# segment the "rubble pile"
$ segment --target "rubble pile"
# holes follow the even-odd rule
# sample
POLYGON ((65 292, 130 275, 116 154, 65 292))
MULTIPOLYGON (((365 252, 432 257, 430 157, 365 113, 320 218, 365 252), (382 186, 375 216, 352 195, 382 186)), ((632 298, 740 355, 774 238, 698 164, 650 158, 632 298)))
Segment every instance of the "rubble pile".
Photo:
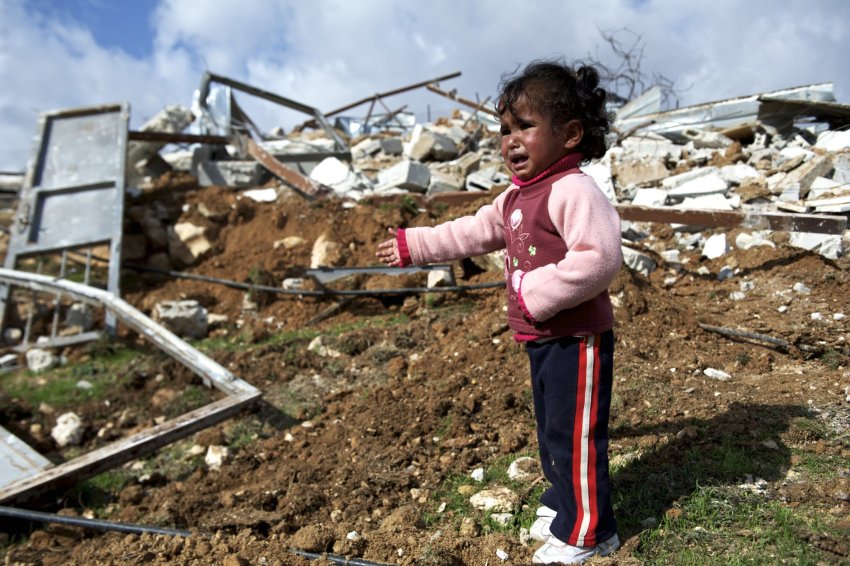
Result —
MULTIPOLYGON (((595 178, 610 200, 617 205, 647 207, 658 210, 735 211, 744 214, 766 213, 845 215, 850 209, 850 132, 829 126, 844 123, 833 119, 801 124, 785 121, 780 128, 776 116, 758 107, 734 123, 705 119, 681 128, 680 122, 684 110, 647 114, 654 107, 635 101, 641 110, 633 111, 631 104, 619 109, 609 150, 602 160, 583 166, 584 171, 595 178)), ((350 145, 350 160, 338 155, 336 135, 319 130, 296 130, 286 136, 259 142, 259 147, 323 192, 350 202, 408 193, 431 200, 466 192, 471 196, 505 188, 511 181, 499 153, 498 122, 481 108, 473 112, 458 110, 431 123, 383 129, 344 140, 350 145)), ((696 251, 713 260, 736 247, 775 246, 778 241, 814 251, 833 260, 850 248, 849 234, 794 232, 789 237, 761 228, 738 234, 730 243, 723 233, 711 235, 712 226, 673 225, 675 232, 671 242, 651 242, 647 223, 623 221, 624 253, 628 267, 647 275, 662 261, 675 268, 682 252, 696 251)), ((231 210, 209 210, 201 204, 199 211, 209 222, 202 226, 182 218, 182 211, 156 202, 129 207, 123 257, 131 261, 144 260, 150 268, 165 270, 188 267, 213 248, 216 230, 226 222, 231 210)), ((240 197, 271 203, 292 186, 267 170, 236 144, 217 146, 197 144, 187 149, 163 153, 160 160, 147 155, 135 164, 135 172, 151 172, 150 165, 191 174, 201 186, 220 185, 242 190, 240 197)), ((850 116, 849 107, 831 102, 831 86, 816 85, 759 96, 770 99, 816 95, 827 101, 810 104, 816 110, 826 105, 843 118, 850 116)), ((167 122, 167 127, 185 126, 187 112, 170 107, 150 123, 167 122)), ((731 101, 699 106, 716 117, 731 101)), ((141 193, 155 181, 155 177, 135 177, 141 193)), ((754 97, 731 100, 737 106, 759 104, 754 97)), ((497 259, 489 263, 497 268, 502 262, 497 259)))

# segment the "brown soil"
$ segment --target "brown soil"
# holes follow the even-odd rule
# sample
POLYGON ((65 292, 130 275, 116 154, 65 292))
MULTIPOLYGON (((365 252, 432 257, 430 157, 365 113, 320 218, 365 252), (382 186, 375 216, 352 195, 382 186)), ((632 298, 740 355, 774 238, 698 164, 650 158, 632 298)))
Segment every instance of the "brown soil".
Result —
MULTIPOLYGON (((154 479, 129 483, 101 514, 107 520, 189 529, 212 536, 175 537, 86 532, 54 526, 33 532, 26 543, 7 550, 6 560, 37 564, 308 564, 290 548, 348 555, 382 563, 498 565, 497 548, 509 553, 509 563, 529 562, 534 546, 521 546, 516 533, 460 530, 462 516, 426 523, 442 500, 436 496, 447 479, 536 448, 525 352, 512 339, 504 319, 500 288, 457 294, 361 297, 309 327, 322 333, 325 345, 341 353, 337 358, 306 351, 309 338, 282 345, 273 338, 283 332, 300 329, 335 303, 333 299, 278 295, 254 296, 257 312, 243 312, 244 291, 191 279, 158 281, 128 271, 125 298, 147 313, 161 300, 196 298, 212 313, 227 315, 230 322, 214 332, 242 338, 241 349, 212 353, 218 362, 264 391, 265 399, 249 418, 259 423, 219 472, 208 470, 202 461, 177 474, 163 468, 154 479), (403 324, 379 325, 388 312, 408 316, 403 324), (359 540, 345 537, 356 530, 359 540)), ((821 440, 792 425, 795 418, 815 410, 832 427, 847 426, 848 404, 844 401, 850 321, 833 319, 833 313, 850 314, 848 260, 831 261, 781 244, 777 249, 738 250, 711 262, 692 251, 672 287, 664 281, 675 272, 662 267, 646 278, 623 269, 610 290, 617 305, 617 363, 610 457, 623 460, 647 451, 650 457, 630 460, 613 479, 626 501, 647 481, 686 464, 689 451, 727 442, 783 462, 779 469, 793 468, 792 447, 850 457, 848 445, 821 440), (700 323, 757 333, 788 341, 784 350, 758 339, 730 338, 700 328, 700 323), (732 374, 729 381, 712 380, 702 373, 709 366, 732 374), (743 300, 731 300, 743 280, 756 284, 743 300), (739 270, 735 277, 719 283, 716 274, 727 264, 739 270), (809 296, 790 290, 797 281, 811 288, 809 296)), ((311 244, 322 234, 341 245, 338 266, 374 265, 375 245, 385 238, 387 226, 433 223, 474 210, 493 195, 468 206, 417 213, 395 203, 361 203, 349 208, 336 199, 310 203, 293 194, 270 204, 255 203, 223 188, 169 190, 168 185, 148 197, 188 204, 180 219, 207 223, 217 234, 215 248, 187 272, 242 282, 278 284, 285 277, 299 277, 310 262, 311 244), (307 243, 288 250, 273 244, 287 236, 301 236, 307 243), (201 202, 213 215, 198 214, 201 202)), ((146 425, 192 377, 159 358, 163 365, 142 373, 116 401, 136 412, 135 425, 146 425), (162 405, 149 408, 157 394, 162 405)), ((765 478, 786 501, 821 506, 825 516, 846 516, 850 508, 830 495, 838 488, 801 482, 785 485, 775 467, 764 469, 765 478)), ((658 517, 699 485, 742 483, 744 477, 691 477, 654 503, 658 517)), ((622 550, 615 555, 618 563, 636 562, 641 519, 620 508, 622 550)), ((423 285, 423 278, 359 277, 333 283, 336 288, 379 288, 423 285)), ((233 420, 198 434, 184 446, 230 443, 237 433, 233 420)), ((460 284, 496 282, 502 277, 464 262, 454 266, 460 284)), ((78 408, 95 431, 112 416, 93 406, 78 408)), ((44 415, 24 406, 16 417, 22 431, 44 415)), ((847 541, 827 539, 818 544, 835 547, 836 558, 847 552, 847 541)), ((670 227, 655 226, 656 242, 670 242, 670 227)), ((91 433, 86 449, 106 441, 91 433)), ((534 507, 527 488, 521 503, 534 507)), ((64 499, 72 514, 76 502, 64 499)))

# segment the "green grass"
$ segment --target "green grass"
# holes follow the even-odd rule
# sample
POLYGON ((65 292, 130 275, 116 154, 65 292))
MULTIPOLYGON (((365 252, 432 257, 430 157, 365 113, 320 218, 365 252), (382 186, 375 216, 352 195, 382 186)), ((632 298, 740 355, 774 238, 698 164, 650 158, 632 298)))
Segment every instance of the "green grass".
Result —
POLYGON ((94 351, 87 361, 42 372, 37 374, 28 370, 22 370, 0 375, 0 389, 10 396, 18 398, 33 407, 38 407, 41 403, 45 403, 59 410, 71 407, 85 401, 106 398, 109 391, 123 380, 130 377, 128 369, 141 352, 130 348, 117 347, 103 352, 94 351), (89 382, 92 386, 86 389, 76 386, 82 380, 89 382))
POLYGON ((796 512, 779 501, 770 501, 761 495, 744 492, 734 487, 709 487, 700 489, 679 503, 682 514, 676 519, 665 518, 658 527, 641 533, 637 557, 645 564, 665 565, 670 564, 704 565, 723 564, 823 564, 824 554, 811 544, 811 536, 824 531, 825 527, 817 520, 796 512))

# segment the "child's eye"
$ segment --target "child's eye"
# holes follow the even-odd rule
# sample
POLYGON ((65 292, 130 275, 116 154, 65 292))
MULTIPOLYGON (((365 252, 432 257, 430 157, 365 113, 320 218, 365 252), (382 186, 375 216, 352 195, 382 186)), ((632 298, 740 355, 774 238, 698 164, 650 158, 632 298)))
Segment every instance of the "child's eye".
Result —
POLYGON ((500 135, 502 136, 506 136, 510 134, 510 132, 509 128, 505 127, 501 127, 503 128, 500 128, 500 135))

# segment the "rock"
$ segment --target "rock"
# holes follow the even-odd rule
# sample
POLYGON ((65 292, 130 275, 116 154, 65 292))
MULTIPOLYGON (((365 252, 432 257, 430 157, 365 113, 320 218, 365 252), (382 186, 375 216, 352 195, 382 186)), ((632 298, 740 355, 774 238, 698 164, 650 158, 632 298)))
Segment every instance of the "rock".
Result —
POLYGON ((841 235, 833 234, 826 234, 803 232, 791 232, 789 240, 789 245, 796 247, 813 251, 829 259, 836 259, 842 256, 844 249, 841 235))
POLYGON ((328 157, 319 163, 310 173, 310 179, 331 188, 337 195, 345 195, 353 191, 360 191, 371 187, 371 183, 365 182, 362 177, 347 164, 334 157, 328 157))
POLYGON ((725 233, 719 233, 711 236, 706 240, 702 250, 702 256, 703 256, 709 259, 715 259, 721 257, 726 254, 729 250, 725 233))
POLYGON ((498 512, 511 512, 515 509, 519 502, 519 496, 508 488, 501 486, 481 491, 470 497, 470 503, 474 508, 485 511, 498 512))
POLYGON ((427 288, 444 287, 449 287, 455 284, 453 273, 449 270, 433 270, 428 272, 427 279, 427 288))
POLYGON ((221 186, 237 188, 252 187, 259 185, 265 174, 263 167, 256 161, 218 161, 202 160, 197 163, 196 177, 200 186, 221 186))
POLYGON ((59 364, 59 358, 50 351, 38 348, 30 348, 25 355, 28 369, 36 373, 48 370, 59 364))
POLYGON ((285 249, 292 249, 298 247, 307 243, 305 239, 299 236, 290 236, 274 242, 273 245, 273 249, 278 249, 282 247, 285 249))
POLYGON ((802 282, 797 282, 792 286, 792 290, 798 294, 807 295, 811 294, 811 289, 802 282))
POLYGON ((205 464, 212 470, 218 471, 221 467, 229 458, 229 450, 226 446, 216 445, 212 445, 208 447, 205 457, 205 464))
POLYGON ((51 431, 51 436, 60 448, 71 445, 78 445, 82 439, 84 430, 82 422, 79 416, 72 412, 61 414, 57 419, 57 424, 51 431))
POLYGON ((649 276, 650 273, 655 270, 657 265, 654 259, 649 255, 638 251, 626 246, 621 246, 623 256, 623 260, 626 266, 632 270, 645 276, 649 276))
POLYGON ((667 192, 661 189, 649 188, 643 188, 636 191, 631 203, 637 206, 660 207, 665 205, 667 198, 667 192))
POLYGON ((153 319, 161 324, 175 334, 182 337, 201 338, 206 336, 208 329, 208 311, 195 300, 185 300, 183 301, 165 301, 157 304, 154 308, 153 319))
POLYGON ((715 379, 721 381, 727 381, 731 378, 730 374, 718 369, 714 368, 706 368, 703 372, 703 374, 710 378, 715 379))
POLYGON ((448 192, 463 191, 465 181, 461 178, 453 174, 437 170, 432 170, 429 185, 427 192, 428 195, 448 192))
POLYGON ((482 468, 477 468, 471 472, 470 476, 474 481, 478 482, 482 482, 484 479, 484 469, 482 468))
POLYGON ((342 245, 329 239, 326 233, 322 233, 314 243, 311 255, 311 262, 310 267, 314 269, 325 266, 333 266, 337 265, 342 261, 344 249, 342 245))
POLYGON ((270 203, 276 201, 278 197, 277 189, 271 187, 267 188, 246 190, 241 193, 240 197, 248 198, 256 202, 270 203))
POLYGON ((207 230, 205 227, 186 222, 180 223, 168 228, 168 243, 169 255, 180 264, 187 266, 191 265, 212 247, 206 236, 207 230))
POLYGON ((489 191, 495 186, 506 185, 510 183, 510 178, 502 172, 499 167, 490 167, 471 174, 466 178, 466 189, 469 191, 489 191))
POLYGON ((494 513, 490 515, 490 519, 500 526, 508 526, 515 516, 511 513, 494 513))
POLYGON ((542 471, 538 459, 529 457, 520 457, 512 462, 509 467, 507 473, 509 478, 515 481, 522 482, 528 482, 532 481, 541 475, 542 471))
POLYGON ((737 235, 735 241, 735 246, 740 249, 749 249, 760 246, 765 246, 775 248, 776 244, 767 238, 763 234, 758 232, 750 234, 741 232, 737 235))
POLYGON ((467 538, 472 538, 477 537, 480 533, 480 527, 474 519, 470 517, 464 517, 459 528, 459 536, 467 538))
POLYGON ((394 189, 401 189, 414 192, 425 193, 428 189, 430 182, 431 173, 429 168, 423 164, 408 160, 404 160, 388 169, 384 169, 378 173, 378 182, 375 190, 379 192, 385 192, 394 189))

